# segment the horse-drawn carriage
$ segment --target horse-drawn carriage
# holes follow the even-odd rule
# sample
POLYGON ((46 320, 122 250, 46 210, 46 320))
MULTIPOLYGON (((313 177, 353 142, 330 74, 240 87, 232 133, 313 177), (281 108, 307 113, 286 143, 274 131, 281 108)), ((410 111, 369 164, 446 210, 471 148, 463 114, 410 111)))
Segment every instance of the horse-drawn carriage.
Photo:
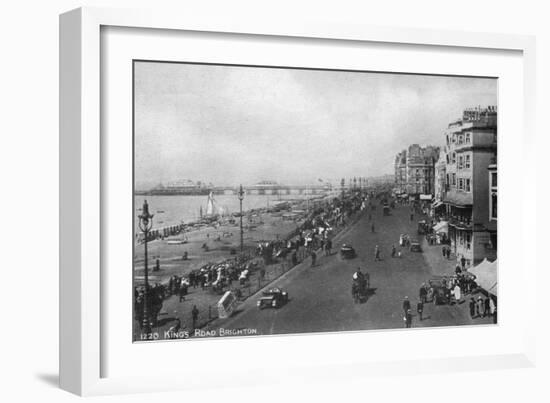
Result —
POLYGON ((360 272, 356 272, 353 276, 352 281, 352 297, 355 303, 360 303, 366 301, 368 294, 368 290, 370 286, 370 277, 368 273, 364 274, 360 272))

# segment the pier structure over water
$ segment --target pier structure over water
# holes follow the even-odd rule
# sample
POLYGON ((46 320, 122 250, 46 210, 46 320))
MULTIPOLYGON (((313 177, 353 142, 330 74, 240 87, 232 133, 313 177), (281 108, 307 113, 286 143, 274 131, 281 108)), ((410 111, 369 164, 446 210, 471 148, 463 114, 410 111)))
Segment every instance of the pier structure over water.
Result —
MULTIPOLYGON (((291 185, 281 184, 271 181, 263 181, 256 184, 242 187, 246 195, 317 195, 326 193, 332 191, 332 186, 326 183, 291 185)), ((135 194, 150 195, 208 195, 210 192, 215 195, 237 195, 239 191, 239 186, 217 186, 190 188, 191 187, 171 187, 159 187, 146 191, 136 191, 135 194)))

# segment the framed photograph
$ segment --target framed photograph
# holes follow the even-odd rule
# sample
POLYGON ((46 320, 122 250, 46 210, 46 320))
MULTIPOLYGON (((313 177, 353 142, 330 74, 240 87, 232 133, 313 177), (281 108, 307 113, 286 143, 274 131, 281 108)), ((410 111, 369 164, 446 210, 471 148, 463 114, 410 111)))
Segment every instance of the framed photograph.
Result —
POLYGON ((535 189, 527 172, 533 148, 534 39, 526 36, 363 27, 329 23, 222 22, 141 11, 77 9, 60 17, 60 165, 61 241, 60 286, 60 380, 62 388, 84 395, 269 383, 276 372, 278 382, 319 381, 376 374, 531 366, 534 358, 533 320, 526 306, 534 306, 535 294, 528 294, 520 307, 513 299, 513 284, 535 278, 536 263, 525 242, 535 223, 533 211, 514 195, 518 188, 535 189))

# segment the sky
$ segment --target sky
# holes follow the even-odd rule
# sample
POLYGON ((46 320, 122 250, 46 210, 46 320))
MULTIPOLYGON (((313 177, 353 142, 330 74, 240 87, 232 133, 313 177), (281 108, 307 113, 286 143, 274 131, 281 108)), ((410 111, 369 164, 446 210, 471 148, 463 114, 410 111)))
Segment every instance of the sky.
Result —
POLYGON ((378 176, 392 173, 395 154, 412 144, 443 146, 445 128, 450 122, 460 117, 464 109, 478 106, 497 105, 497 79, 359 72, 146 62, 136 62, 134 68, 134 115, 135 175, 136 187, 146 188, 157 184, 186 179, 207 181, 217 185, 253 184, 265 179, 287 184, 315 183, 318 179, 339 183, 341 178, 378 176))

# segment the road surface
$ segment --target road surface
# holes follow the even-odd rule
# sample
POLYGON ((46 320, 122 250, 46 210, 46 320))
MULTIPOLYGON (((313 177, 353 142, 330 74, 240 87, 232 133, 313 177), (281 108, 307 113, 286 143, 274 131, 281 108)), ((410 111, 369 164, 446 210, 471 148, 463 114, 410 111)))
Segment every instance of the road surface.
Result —
POLYGON ((390 216, 383 216, 379 208, 372 212, 372 221, 366 213, 351 227, 337 239, 333 247, 336 252, 343 243, 349 243, 356 249, 358 257, 343 261, 337 252, 327 257, 318 252, 317 266, 310 267, 308 260, 272 283, 267 288, 280 287, 287 291, 290 297, 289 303, 279 309, 258 309, 256 303, 261 295, 253 296, 240 305, 232 317, 213 321, 207 329, 255 329, 256 334, 290 334, 294 333, 399 328, 404 328, 402 304, 404 297, 408 296, 414 311, 413 327, 461 325, 489 323, 489 319, 471 320, 466 304, 447 306, 425 305, 424 318, 421 322, 416 314, 419 286, 435 273, 441 273, 441 264, 451 271, 452 264, 441 257, 440 246, 427 246, 424 241, 424 248, 438 248, 437 253, 433 250, 422 253, 408 251, 398 246, 399 234, 406 233, 415 239, 418 216, 411 222, 409 207, 397 206, 390 216), (351 295, 351 278, 358 266, 370 274, 370 293, 366 302, 358 304, 353 301, 351 295), (402 258, 390 257, 392 243, 402 252, 402 258), (380 247, 382 260, 374 262, 374 250, 376 245, 380 247), (373 221, 375 225, 375 232, 370 231, 373 221))

